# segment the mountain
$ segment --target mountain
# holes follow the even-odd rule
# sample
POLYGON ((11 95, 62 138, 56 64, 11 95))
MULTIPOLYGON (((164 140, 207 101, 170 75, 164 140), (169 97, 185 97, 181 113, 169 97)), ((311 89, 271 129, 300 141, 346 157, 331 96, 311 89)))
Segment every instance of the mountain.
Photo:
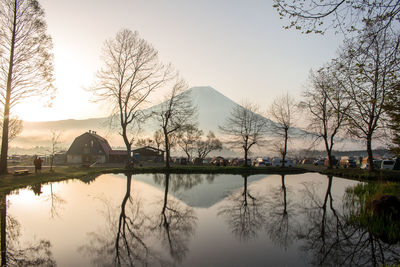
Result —
MULTIPOLYGON (((95 131, 100 135, 107 139, 112 147, 124 147, 121 136, 117 133, 119 128, 109 129, 109 118, 93 118, 82 120, 66 120, 42 122, 23 122, 23 133, 11 142, 10 154, 14 153, 23 154, 24 149, 35 147, 36 151, 42 149, 41 147, 50 147, 51 131, 62 132, 62 147, 68 148, 74 139, 76 137, 89 130, 95 131)), ((208 85, 200 87, 192 87, 187 91, 193 103, 198 109, 198 126, 206 133, 210 130, 219 135, 218 126, 223 125, 230 114, 233 108, 239 106, 238 104, 208 85)), ((148 121, 144 127, 145 131, 143 135, 151 135, 158 128, 154 121, 148 121)), ((159 104, 147 109, 147 113, 157 108, 159 104)), ((301 129, 294 129, 293 132, 301 133, 301 129)), ((267 123, 274 123, 266 118, 267 123)), ((25 152, 30 155, 32 152, 25 152)))
MULTIPOLYGON (((108 118, 93 118, 81 120, 67 120, 40 122, 31 122, 23 121, 23 133, 10 143, 12 147, 24 147, 49 146, 51 137, 51 131, 62 131, 63 146, 67 147, 71 144, 75 137, 89 130, 93 130, 102 136, 108 139, 112 146, 123 146, 121 137, 117 134, 118 130, 111 130, 108 123, 108 118)), ((200 87, 191 87, 187 92, 190 96, 194 105, 198 107, 198 116, 199 128, 206 132, 210 130, 218 133, 218 126, 223 124, 225 120, 230 114, 233 107, 239 105, 210 86, 202 86, 200 87)), ((150 135, 157 127, 154 123, 149 123, 144 127, 150 135)), ((148 111, 155 108, 151 106, 148 111)))
POLYGON ((198 107, 198 116, 199 128, 206 132, 210 130, 216 132, 218 131, 218 126, 223 125, 226 119, 230 114, 232 110, 235 106, 240 106, 238 104, 219 92, 213 88, 208 86, 202 87, 194 87, 190 88, 188 92, 194 105, 198 107))

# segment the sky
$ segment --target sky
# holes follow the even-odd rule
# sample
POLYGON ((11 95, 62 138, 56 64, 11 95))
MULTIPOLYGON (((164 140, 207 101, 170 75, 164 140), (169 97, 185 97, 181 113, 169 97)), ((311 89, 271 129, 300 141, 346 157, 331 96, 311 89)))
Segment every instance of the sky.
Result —
MULTIPOLYGON (((46 14, 48 33, 52 36, 55 70, 55 82, 58 92, 51 108, 46 106, 44 102, 28 100, 16 107, 15 111, 21 119, 31 121, 41 121, 103 117, 109 115, 109 109, 102 103, 95 103, 88 89, 95 82, 95 73, 101 66, 101 49, 105 40, 115 37, 116 33, 124 28, 139 32, 140 36, 153 45, 158 51, 162 62, 171 63, 191 86, 211 86, 236 102, 248 101, 258 104, 262 110, 267 110, 273 99, 287 92, 298 100, 307 83, 307 78, 311 69, 318 69, 334 57, 341 42, 341 36, 330 33, 323 35, 304 35, 294 30, 283 30, 288 20, 281 20, 272 5, 273 1, 253 0, 246 1, 232 0, 167 0, 39 0, 46 14)), ((161 96, 155 91, 151 101, 161 101, 161 96)))

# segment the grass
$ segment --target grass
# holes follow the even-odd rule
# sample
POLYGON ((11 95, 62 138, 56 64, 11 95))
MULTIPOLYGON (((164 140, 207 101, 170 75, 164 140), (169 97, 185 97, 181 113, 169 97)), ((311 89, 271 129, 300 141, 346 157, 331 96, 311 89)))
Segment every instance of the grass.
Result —
POLYGON ((345 169, 343 168, 335 168, 333 169, 327 169, 320 171, 321 174, 337 176, 338 177, 348 178, 367 181, 376 181, 380 180, 389 181, 396 181, 400 182, 400 171, 396 170, 377 170, 370 172, 367 170, 355 168, 354 169, 350 168, 345 169))
POLYGON ((51 182, 61 181, 76 178, 81 178, 88 177, 97 176, 103 173, 108 173, 112 172, 112 169, 106 168, 102 168, 88 169, 76 167, 60 167, 53 170, 54 171, 43 170, 42 172, 37 174, 33 173, 27 175, 19 176, 14 176, 13 174, 1 175, 0 178, 0 195, 7 194, 12 191, 17 189, 26 188, 24 187, 40 184, 45 184, 51 182))
POLYGON ((391 215, 385 215, 387 216, 373 214, 372 207, 372 201, 379 199, 384 195, 393 195, 400 199, 400 184, 392 182, 368 182, 370 183, 360 184, 354 187, 347 188, 346 193, 348 204, 358 208, 354 209, 349 215, 348 220, 349 223, 367 229, 376 236, 382 239, 384 242, 393 244, 400 242, 400 222, 397 220, 392 220, 391 215))
POLYGON ((80 179, 84 181, 89 181, 101 174, 110 173, 131 173, 135 174, 148 173, 171 173, 188 174, 193 173, 202 174, 240 174, 244 175, 261 174, 298 174, 307 172, 307 170, 299 168, 291 168, 269 167, 264 168, 244 167, 235 167, 229 166, 225 167, 207 166, 173 166, 167 170, 165 167, 136 167, 132 170, 128 171, 124 168, 98 167, 90 168, 78 167, 69 166, 71 167, 56 167, 53 171, 45 170, 38 174, 31 173, 27 175, 19 176, 14 176, 13 174, 1 175, 0 178, 0 195, 7 194, 14 190, 36 185, 43 184, 71 179, 80 179))

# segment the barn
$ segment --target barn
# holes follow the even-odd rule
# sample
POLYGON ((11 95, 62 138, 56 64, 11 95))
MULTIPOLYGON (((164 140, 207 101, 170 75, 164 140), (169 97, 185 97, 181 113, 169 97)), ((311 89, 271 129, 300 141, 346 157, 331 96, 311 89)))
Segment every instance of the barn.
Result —
POLYGON ((104 163, 109 162, 110 153, 112 149, 107 140, 100 136, 94 131, 89 130, 89 131, 75 138, 73 142, 67 152, 67 163, 93 163, 95 162, 100 163, 104 163))
MULTIPOLYGON (((89 131, 75 138, 75 139, 66 153, 66 157, 67 163, 76 164, 106 163, 125 163, 127 158, 127 150, 113 150, 106 139, 100 136, 94 131, 89 130, 89 131)), ((164 151, 148 146, 140 148, 131 151, 135 161, 147 161, 162 162, 164 158, 164 151)))

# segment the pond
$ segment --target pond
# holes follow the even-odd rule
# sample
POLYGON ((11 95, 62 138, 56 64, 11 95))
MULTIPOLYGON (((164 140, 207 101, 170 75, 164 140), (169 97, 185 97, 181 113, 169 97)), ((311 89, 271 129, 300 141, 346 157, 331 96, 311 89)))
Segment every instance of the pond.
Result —
POLYGON ((192 174, 188 175, 168 174, 144 174, 127 176, 122 174, 107 174, 92 178, 32 186, 9 195, 2 197, 1 224, 2 244, 6 249, 1 258, 11 265, 104 266, 296 266, 380 265, 400 262, 399 246, 386 244, 365 230, 346 223, 346 218, 353 207, 346 200, 345 188, 359 183, 351 180, 324 176, 314 172, 298 175, 222 175, 192 174))

